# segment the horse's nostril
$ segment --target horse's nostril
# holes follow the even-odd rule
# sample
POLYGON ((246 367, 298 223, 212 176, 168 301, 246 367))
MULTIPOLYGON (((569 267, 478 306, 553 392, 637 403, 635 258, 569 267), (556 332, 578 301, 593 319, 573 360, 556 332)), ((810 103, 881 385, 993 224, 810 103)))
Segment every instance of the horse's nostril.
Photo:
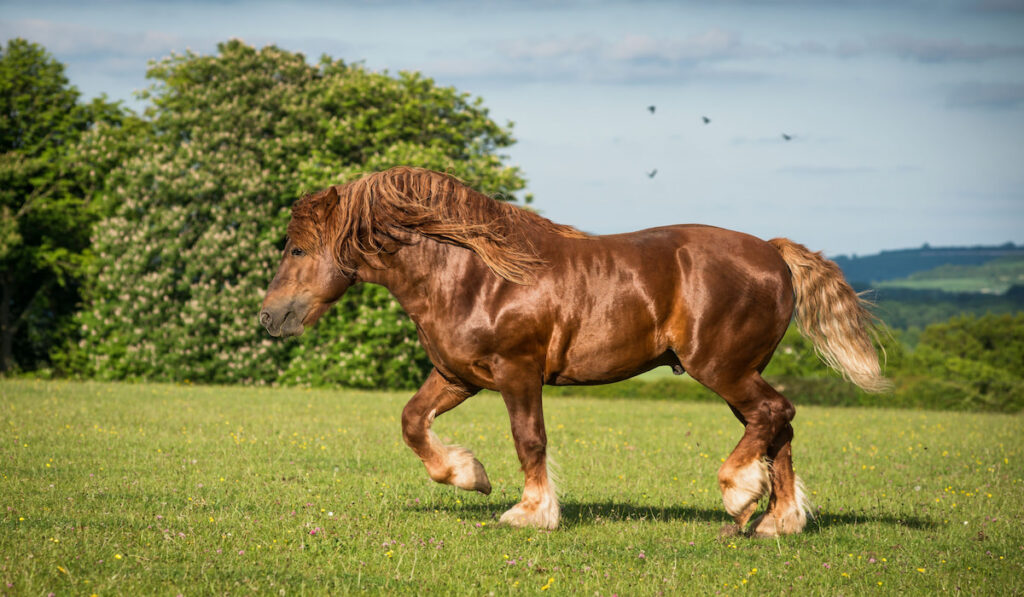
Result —
POLYGON ((264 310, 259 314, 259 320, 260 324, 267 328, 271 322, 271 317, 268 312, 264 310))

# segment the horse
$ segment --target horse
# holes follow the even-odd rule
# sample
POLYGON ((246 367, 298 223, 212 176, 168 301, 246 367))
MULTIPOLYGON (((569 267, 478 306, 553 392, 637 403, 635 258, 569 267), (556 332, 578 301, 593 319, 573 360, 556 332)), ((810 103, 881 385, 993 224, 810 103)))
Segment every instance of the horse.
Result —
POLYGON ((745 428, 741 439, 717 472, 724 508, 733 520, 722 533, 774 537, 802 532, 811 511, 806 492, 792 469, 793 404, 760 376, 794 316, 826 363, 867 392, 886 389, 873 339, 875 319, 834 262, 784 237, 765 241, 741 232, 697 224, 664 226, 625 234, 590 235, 509 203, 490 198, 447 174, 411 167, 397 167, 308 195, 294 202, 280 265, 266 292, 258 319, 272 336, 296 336, 310 326, 355 283, 380 284, 389 290, 412 320, 433 367, 402 413, 402 436, 434 481, 489 495, 491 485, 483 465, 465 447, 445 445, 431 429, 433 420, 485 388, 501 393, 524 478, 522 499, 502 515, 499 522, 518 527, 557 528, 561 511, 548 464, 542 393, 543 385, 589 385, 620 381, 662 365, 687 374, 722 397, 745 428), (751 522, 762 497, 770 496, 765 511, 751 522))

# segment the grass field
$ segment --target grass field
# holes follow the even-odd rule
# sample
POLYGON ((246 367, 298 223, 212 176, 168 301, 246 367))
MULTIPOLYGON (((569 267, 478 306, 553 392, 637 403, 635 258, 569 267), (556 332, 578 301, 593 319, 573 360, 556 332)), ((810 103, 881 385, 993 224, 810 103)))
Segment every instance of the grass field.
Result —
POLYGON ((561 466, 564 525, 555 532, 501 528, 496 517, 517 501, 522 483, 501 400, 492 394, 479 395, 435 423, 439 435, 472 448, 488 469, 495 490, 489 498, 434 484, 401 439, 399 418, 406 394, 0 380, 0 593, 13 595, 342 594, 357 592, 411 594, 750 595, 935 594, 942 591, 997 595, 1024 594, 1024 426, 1021 416, 797 407, 795 461, 819 512, 804 534, 777 540, 719 539, 719 530, 726 522, 715 480, 717 468, 739 437, 741 428, 723 404, 553 398, 545 403, 550 451, 561 466))

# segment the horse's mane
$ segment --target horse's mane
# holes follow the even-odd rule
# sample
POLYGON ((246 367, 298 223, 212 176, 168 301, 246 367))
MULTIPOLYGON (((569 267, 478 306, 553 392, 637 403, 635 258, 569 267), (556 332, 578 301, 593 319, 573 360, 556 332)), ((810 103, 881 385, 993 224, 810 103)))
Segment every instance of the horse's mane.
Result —
POLYGON ((354 271, 353 264, 360 260, 374 266, 382 266, 379 256, 406 238, 400 231, 408 231, 443 242, 455 244, 473 250, 495 274, 514 283, 527 284, 533 280, 535 270, 547 264, 536 252, 530 237, 540 234, 553 234, 573 238, 585 238, 585 234, 570 226, 561 225, 512 204, 495 200, 474 190, 451 175, 419 168, 397 167, 385 171, 366 175, 354 181, 306 196, 294 204, 288 230, 289 239, 297 246, 310 253, 331 247, 338 266, 347 273, 354 271))

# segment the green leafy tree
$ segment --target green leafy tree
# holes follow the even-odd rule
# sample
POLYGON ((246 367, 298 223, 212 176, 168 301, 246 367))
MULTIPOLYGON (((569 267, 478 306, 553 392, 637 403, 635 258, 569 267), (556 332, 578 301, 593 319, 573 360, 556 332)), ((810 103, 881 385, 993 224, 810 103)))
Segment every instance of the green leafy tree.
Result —
POLYGON ((407 386, 417 382, 426 366, 412 326, 386 292, 370 287, 338 304, 321 322, 317 331, 291 341, 272 340, 256 323, 257 308, 278 261, 291 202, 304 193, 394 165, 408 164, 448 171, 485 191, 509 197, 524 185, 517 169, 505 166, 496 151, 514 142, 507 130, 492 121, 480 101, 411 72, 392 76, 327 58, 312 66, 302 56, 272 46, 257 50, 235 39, 219 45, 217 55, 176 54, 151 66, 147 75, 156 82, 143 96, 153 103, 146 113, 155 130, 145 149, 114 170, 107 179, 107 200, 117 208, 95 230, 96 267, 79 321, 83 338, 73 358, 86 372, 102 378, 138 378, 216 382, 264 383, 282 379, 298 383, 338 383, 364 387, 407 386))
POLYGON ((897 371, 897 396, 909 404, 934 408, 1015 412, 1024 407, 1024 314, 1010 315, 989 314, 979 317, 968 315, 955 316, 947 321, 930 325, 921 332, 916 346, 899 364, 897 371))
POLYGON ((1015 315, 1003 314, 989 314, 979 317, 968 315, 955 317, 944 323, 928 326, 921 335, 918 349, 928 348, 960 359, 974 361, 1005 371, 1020 378, 1024 378, 1024 312, 1015 315))
POLYGON ((68 83, 63 66, 38 45, 22 39, 11 39, 0 52, 0 372, 46 366, 52 347, 61 345, 69 336, 71 318, 78 301, 78 283, 88 256, 90 226, 103 210, 94 198, 106 172, 117 159, 114 155, 89 160, 82 153, 79 143, 95 128, 118 129, 133 118, 118 105, 99 98, 87 104, 79 103, 79 91, 68 83))

